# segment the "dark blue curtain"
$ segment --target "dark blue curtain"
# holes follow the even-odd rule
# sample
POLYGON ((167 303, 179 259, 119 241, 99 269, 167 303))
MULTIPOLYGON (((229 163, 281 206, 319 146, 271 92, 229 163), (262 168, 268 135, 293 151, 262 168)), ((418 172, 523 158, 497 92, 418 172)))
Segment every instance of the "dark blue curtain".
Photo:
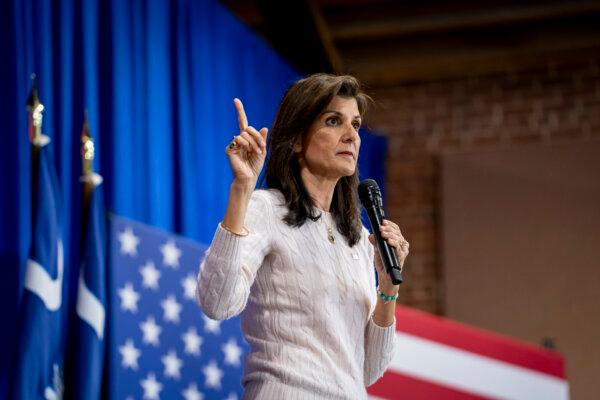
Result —
MULTIPOLYGON (((30 86, 30 73, 36 72, 40 98, 45 107, 43 132, 52 138, 64 212, 63 219, 66 268, 77 267, 80 223, 80 134, 84 112, 88 112, 90 129, 96 143, 95 170, 104 175, 105 207, 112 212, 187 236, 207 243, 224 211, 231 175, 224 153, 225 146, 238 129, 232 99, 238 96, 244 101, 251 124, 257 127, 269 126, 285 88, 298 77, 297 73, 268 46, 215 0, 146 1, 96 0, 5 0, 0 3, 0 135, 0 304, 2 315, 7 321, 15 321, 23 282, 23 270, 31 235, 31 166, 25 105, 30 86)), ((16 333, 12 322, 0 329, 0 397, 3 397, 10 357, 16 333)), ((378 166, 384 162, 380 154, 372 159, 378 166)))

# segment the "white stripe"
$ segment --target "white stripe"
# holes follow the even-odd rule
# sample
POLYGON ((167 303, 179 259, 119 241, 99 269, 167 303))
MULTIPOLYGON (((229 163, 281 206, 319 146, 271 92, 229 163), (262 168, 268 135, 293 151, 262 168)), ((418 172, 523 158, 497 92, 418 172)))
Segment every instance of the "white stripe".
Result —
POLYGON ((368 396, 368 400, 386 400, 386 399, 376 396, 369 394, 368 396))
POLYGON ((528 399, 565 400, 569 399, 569 387, 566 381, 549 375, 446 345, 414 336, 396 332, 396 351, 389 368, 400 373, 472 393, 498 399, 530 400, 528 399))
POLYGON ((57 277, 53 280, 48 272, 42 265, 35 261, 30 259, 27 260, 26 271, 24 283, 24 287, 39 297, 49 311, 57 311, 60 307, 62 303, 62 293, 63 271, 64 265, 62 241, 59 239, 57 242, 57 277))
POLYGON ((103 305, 99 300, 88 288, 85 284, 83 277, 83 268, 80 272, 77 304, 76 311, 80 318, 91 326, 100 340, 102 340, 104 331, 105 321, 105 309, 103 305))

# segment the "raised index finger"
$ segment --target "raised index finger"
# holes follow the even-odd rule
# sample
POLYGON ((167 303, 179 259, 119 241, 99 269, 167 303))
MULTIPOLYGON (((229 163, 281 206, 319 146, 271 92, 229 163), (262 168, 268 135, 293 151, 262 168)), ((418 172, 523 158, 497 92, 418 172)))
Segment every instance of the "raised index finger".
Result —
POLYGON ((234 98, 234 104, 237 112, 239 129, 241 131, 245 130, 248 126, 248 122, 247 118, 242 102, 238 98, 234 98))

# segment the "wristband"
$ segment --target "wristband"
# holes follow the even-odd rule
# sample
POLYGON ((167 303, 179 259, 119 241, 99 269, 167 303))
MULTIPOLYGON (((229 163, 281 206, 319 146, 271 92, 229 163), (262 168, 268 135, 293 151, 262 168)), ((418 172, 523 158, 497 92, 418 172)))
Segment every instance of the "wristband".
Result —
POLYGON ((377 294, 379 298, 386 302, 398 300, 398 294, 391 296, 386 295, 379 290, 379 288, 377 288, 377 294))

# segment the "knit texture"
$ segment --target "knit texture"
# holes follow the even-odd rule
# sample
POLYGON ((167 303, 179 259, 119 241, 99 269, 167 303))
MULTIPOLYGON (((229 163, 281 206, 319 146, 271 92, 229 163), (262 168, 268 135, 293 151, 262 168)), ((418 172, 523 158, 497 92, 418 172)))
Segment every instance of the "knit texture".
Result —
POLYGON ((307 220, 300 228, 288 226, 281 220, 287 212, 282 195, 278 190, 255 190, 249 203, 245 224, 250 233, 244 237, 233 235, 219 225, 201 266, 198 278, 197 299, 205 314, 212 319, 226 319, 241 313, 242 329, 251 349, 246 361, 243 381, 244 399, 367 399, 366 387, 382 376, 394 353, 395 323, 388 327, 379 327, 371 319, 377 299, 373 261, 374 250, 368 239, 368 231, 363 227, 361 239, 354 247, 349 247, 345 239, 336 229, 332 216, 324 211, 318 221, 307 220), (328 241, 327 227, 333 227, 336 238, 335 243, 328 241))

